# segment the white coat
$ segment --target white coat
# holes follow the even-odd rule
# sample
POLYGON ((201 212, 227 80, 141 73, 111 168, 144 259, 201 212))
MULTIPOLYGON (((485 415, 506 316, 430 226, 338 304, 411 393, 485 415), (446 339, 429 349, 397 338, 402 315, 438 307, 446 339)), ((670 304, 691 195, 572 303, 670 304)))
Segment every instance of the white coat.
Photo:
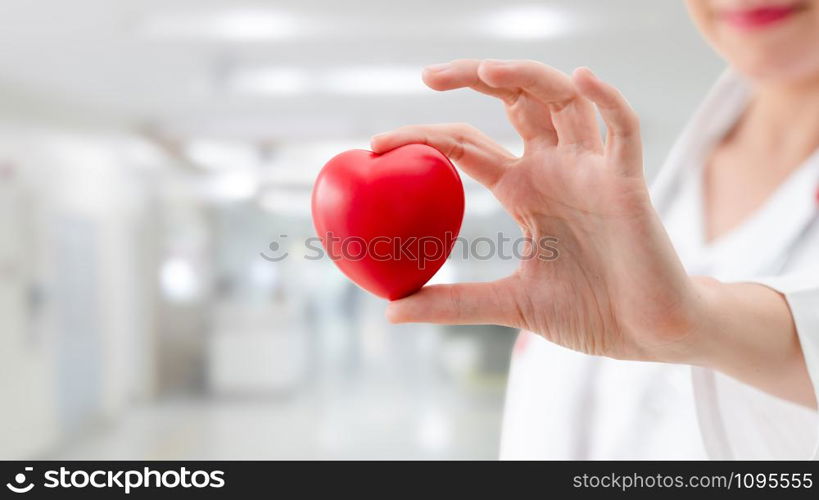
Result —
MULTIPOLYGON (((816 411, 777 398, 709 369, 657 363, 624 361, 588 356, 555 345, 524 331, 515 347, 507 391, 501 445, 501 459, 796 459, 819 458, 819 415, 816 411)), ((724 281, 749 281, 763 283, 785 294, 792 312, 810 375, 819 401, 819 150, 809 158, 741 226, 712 242, 705 241, 702 210, 702 168, 710 150, 732 126, 746 107, 749 89, 739 76, 729 71, 719 80, 679 138, 652 188, 652 197, 682 261, 690 274, 709 275, 724 281)))

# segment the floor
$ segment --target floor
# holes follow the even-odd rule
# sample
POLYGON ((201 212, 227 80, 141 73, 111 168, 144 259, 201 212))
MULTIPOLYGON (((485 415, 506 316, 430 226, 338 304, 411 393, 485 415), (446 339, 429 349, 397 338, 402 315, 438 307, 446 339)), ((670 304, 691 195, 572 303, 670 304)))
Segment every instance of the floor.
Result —
POLYGON ((50 458, 61 460, 119 460, 130 459, 169 460, 254 459, 493 459, 497 457, 502 383, 482 383, 475 387, 458 389, 444 384, 416 394, 392 390, 389 384, 378 386, 372 384, 352 390, 263 398, 190 398, 170 399, 157 404, 134 409, 116 422, 97 427, 85 435, 61 446, 50 458))

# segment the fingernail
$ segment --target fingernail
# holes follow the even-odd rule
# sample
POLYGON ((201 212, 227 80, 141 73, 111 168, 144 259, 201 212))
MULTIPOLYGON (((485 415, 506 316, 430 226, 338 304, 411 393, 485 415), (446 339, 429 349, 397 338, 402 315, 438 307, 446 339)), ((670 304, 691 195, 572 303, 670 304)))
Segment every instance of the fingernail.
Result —
POLYGON ((424 70, 430 72, 434 73, 438 73, 446 70, 450 68, 452 66, 448 63, 438 63, 440 64, 435 64, 428 66, 425 67, 424 70))

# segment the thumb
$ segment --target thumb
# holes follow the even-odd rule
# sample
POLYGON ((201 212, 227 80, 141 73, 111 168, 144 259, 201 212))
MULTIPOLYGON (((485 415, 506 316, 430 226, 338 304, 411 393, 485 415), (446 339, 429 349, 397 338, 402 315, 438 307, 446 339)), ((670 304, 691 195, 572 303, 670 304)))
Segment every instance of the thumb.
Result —
POLYGON ((515 323, 516 305, 514 301, 514 295, 509 278, 495 282, 467 283, 428 286, 408 297, 390 302, 386 311, 387 319, 392 323, 423 322, 445 324, 492 324, 511 325, 515 323))

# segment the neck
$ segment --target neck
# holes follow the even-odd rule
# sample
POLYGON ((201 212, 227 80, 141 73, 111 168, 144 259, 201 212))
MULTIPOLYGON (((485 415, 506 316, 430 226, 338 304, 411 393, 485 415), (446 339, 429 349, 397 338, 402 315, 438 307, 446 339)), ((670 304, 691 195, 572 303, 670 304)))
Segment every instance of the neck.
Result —
POLYGON ((767 156, 774 156, 799 162, 819 148, 819 77, 814 80, 795 84, 761 84, 756 86, 749 108, 735 131, 735 138, 759 154, 767 156))

